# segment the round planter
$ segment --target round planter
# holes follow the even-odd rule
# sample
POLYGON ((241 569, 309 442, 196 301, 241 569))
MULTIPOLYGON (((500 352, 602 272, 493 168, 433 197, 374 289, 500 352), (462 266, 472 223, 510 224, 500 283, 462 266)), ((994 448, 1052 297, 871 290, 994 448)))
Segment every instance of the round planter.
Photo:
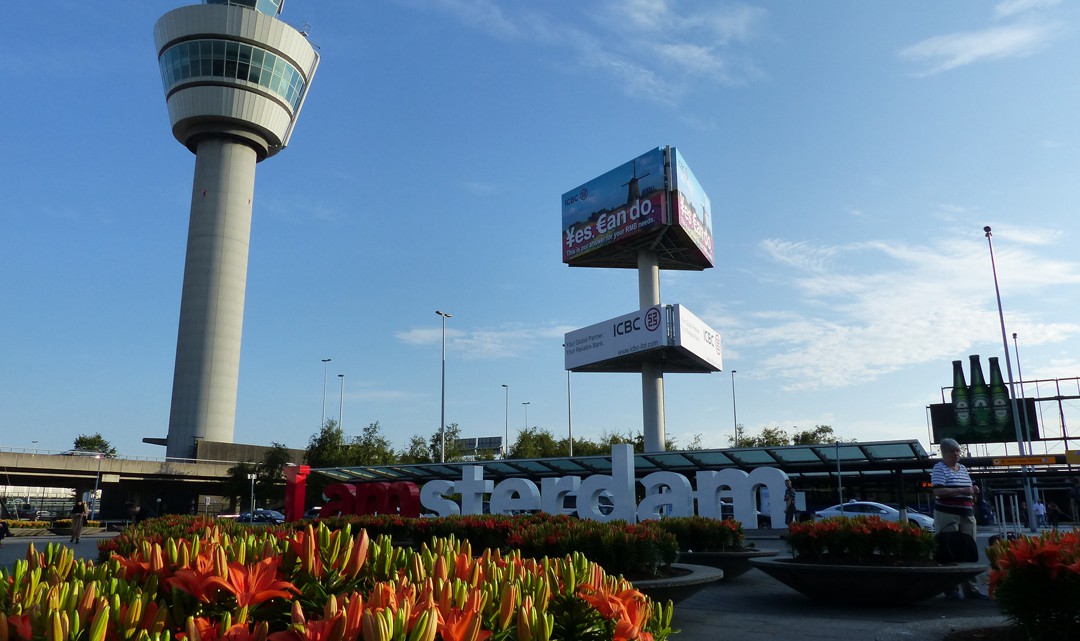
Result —
POLYGON ((951 586, 978 575, 988 568, 984 565, 973 563, 952 564, 936 566, 885 566, 808 563, 788 558, 780 559, 761 558, 750 560, 753 566, 801 593, 817 599, 844 603, 885 605, 894 604, 907 604, 925 600, 943 592, 951 586))
MULTIPOLYGON (((52 528, 48 531, 55 535, 72 537, 73 532, 72 528, 68 527, 66 528, 52 528)), ((81 536, 99 534, 106 529, 102 527, 88 527, 84 526, 81 532, 81 536)))
POLYGON ((703 565, 720 569, 724 574, 723 581, 730 581, 745 573, 754 567, 750 561, 755 558, 766 558, 776 556, 779 551, 771 550, 760 550, 752 548, 744 548, 739 550, 692 552, 679 552, 679 560, 691 564, 703 565))
POLYGON ((653 579, 633 580, 632 585, 655 602, 663 603, 669 600, 675 603, 682 601, 702 589, 722 580, 724 576, 724 572, 716 568, 702 565, 675 563, 669 567, 686 572, 678 576, 666 577, 653 579))

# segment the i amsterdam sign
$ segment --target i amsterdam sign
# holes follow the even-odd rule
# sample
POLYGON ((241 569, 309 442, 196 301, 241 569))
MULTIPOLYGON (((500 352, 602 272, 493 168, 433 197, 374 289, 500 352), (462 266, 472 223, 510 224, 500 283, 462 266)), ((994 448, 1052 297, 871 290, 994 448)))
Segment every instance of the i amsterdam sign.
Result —
MULTIPOLYGON (((482 466, 464 465, 460 480, 432 480, 419 487, 411 481, 351 483, 339 483, 325 487, 324 494, 328 499, 321 514, 396 514, 406 517, 418 517, 423 510, 439 516, 483 514, 486 496, 491 514, 511 514, 528 511, 575 515, 581 518, 600 521, 622 520, 632 522, 671 516, 699 516, 721 519, 721 499, 730 500, 734 518, 744 523, 757 524, 757 492, 764 487, 772 497, 783 497, 787 475, 777 468, 759 467, 749 473, 738 469, 696 472, 694 485, 685 475, 668 471, 653 472, 636 481, 632 446, 623 444, 612 447, 612 471, 611 475, 571 476, 540 479, 540 485, 526 478, 509 478, 498 483, 484 478, 482 466), (644 498, 638 503, 637 482, 643 486, 644 498), (575 497, 572 507, 566 507, 567 497, 575 497)), ((782 527, 784 522, 783 501, 772 500, 768 514, 772 527, 782 527)))

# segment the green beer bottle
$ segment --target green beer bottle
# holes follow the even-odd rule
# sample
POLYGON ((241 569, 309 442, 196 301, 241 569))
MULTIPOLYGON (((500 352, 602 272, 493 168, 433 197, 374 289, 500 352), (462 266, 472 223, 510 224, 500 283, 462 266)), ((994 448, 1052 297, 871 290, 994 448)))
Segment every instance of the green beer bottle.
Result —
POLYGON ((1011 422, 1010 409, 1010 392, 1004 383, 999 365, 999 358, 990 356, 989 360, 990 368, 990 383, 989 388, 992 411, 992 424, 999 429, 1009 426, 1011 422))
POLYGON ((970 355, 971 382, 970 391, 970 398, 972 417, 976 432, 988 432, 992 430, 991 419, 990 390, 985 381, 981 367, 979 355, 970 355))
POLYGON ((968 387, 965 380, 962 365, 962 361, 956 359, 953 363, 953 386, 951 395, 955 424, 959 428, 958 432, 965 432, 969 430, 972 420, 969 393, 968 387))

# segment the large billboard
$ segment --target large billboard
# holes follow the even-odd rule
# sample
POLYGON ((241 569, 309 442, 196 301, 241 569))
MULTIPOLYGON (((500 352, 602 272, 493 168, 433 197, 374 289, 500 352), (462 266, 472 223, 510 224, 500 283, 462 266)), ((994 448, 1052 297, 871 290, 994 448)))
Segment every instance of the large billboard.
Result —
POLYGON ((642 363, 647 360, 661 360, 664 372, 706 373, 722 369, 721 335, 680 305, 657 305, 567 333, 564 340, 565 368, 572 371, 615 372, 640 372, 642 363))
MULTIPOLYGON (((989 383, 984 375, 979 355, 971 355, 969 368, 970 384, 965 376, 962 361, 958 360, 952 362, 953 385, 950 389, 951 402, 930 406, 931 418, 935 443, 944 438, 952 438, 961 443, 991 443, 1015 441, 1017 437, 1013 409, 1013 402, 1009 388, 1004 382, 997 357, 989 357, 989 383)), ((1034 399, 1018 399, 1017 403, 1021 433, 1023 439, 1038 439, 1038 425, 1034 399)))
POLYGON ((595 251, 609 245, 659 230, 659 225, 668 223, 664 148, 656 148, 564 194, 562 198, 563 244, 563 262, 570 262, 580 255, 595 251))
POLYGON ((575 266, 632 268, 637 266, 637 250, 646 249, 657 254, 660 268, 681 269, 705 269, 713 265, 712 213, 709 199, 678 151, 672 147, 657 147, 626 163, 563 194, 562 199, 562 246, 563 262, 575 266))
POLYGON ((654 306, 567 333, 564 340, 566 370, 574 370, 584 366, 626 356, 660 349, 667 346, 667 321, 664 306, 654 306))
POLYGON ((713 246, 711 201, 677 149, 672 148, 672 163, 674 167, 672 188, 673 196, 672 209, 674 213, 672 217, 674 226, 699 250, 703 259, 712 267, 714 259, 713 246))

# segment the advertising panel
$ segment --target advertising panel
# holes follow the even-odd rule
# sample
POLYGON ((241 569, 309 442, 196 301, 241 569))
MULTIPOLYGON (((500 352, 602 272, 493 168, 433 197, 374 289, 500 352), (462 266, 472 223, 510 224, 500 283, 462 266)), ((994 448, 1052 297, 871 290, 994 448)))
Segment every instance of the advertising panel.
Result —
MULTIPOLYGON (((955 403, 930 404, 930 413, 934 442, 938 443, 945 438, 953 438, 960 444, 1015 442, 1016 434, 1012 410, 1012 403, 1009 402, 999 407, 995 407, 989 421, 964 421, 965 408, 961 406, 959 419, 955 403)), ((1035 399, 1017 399, 1017 405, 1021 412, 1021 433, 1026 441, 1029 428, 1031 441, 1039 439, 1038 422, 1035 399)))
POLYGON ((711 202, 682 156, 676 148, 672 148, 673 164, 674 168, 672 189, 673 193, 672 205, 673 213, 672 217, 675 228, 681 231, 690 242, 700 253, 704 267, 712 267, 714 258, 711 202))
POLYGON ((708 365, 712 371, 722 371, 722 350, 720 334, 707 325, 683 306, 676 304, 674 308, 673 320, 674 336, 674 346, 696 357, 708 365))
POLYGON ((664 307, 659 305, 644 309, 565 334, 564 340, 565 358, 565 368, 570 370, 605 361, 621 358, 667 347, 668 322, 664 307))
POLYGON ((661 230, 661 226, 669 223, 663 149, 658 147, 562 195, 562 230, 563 262, 572 263, 574 259, 602 248, 661 230))

